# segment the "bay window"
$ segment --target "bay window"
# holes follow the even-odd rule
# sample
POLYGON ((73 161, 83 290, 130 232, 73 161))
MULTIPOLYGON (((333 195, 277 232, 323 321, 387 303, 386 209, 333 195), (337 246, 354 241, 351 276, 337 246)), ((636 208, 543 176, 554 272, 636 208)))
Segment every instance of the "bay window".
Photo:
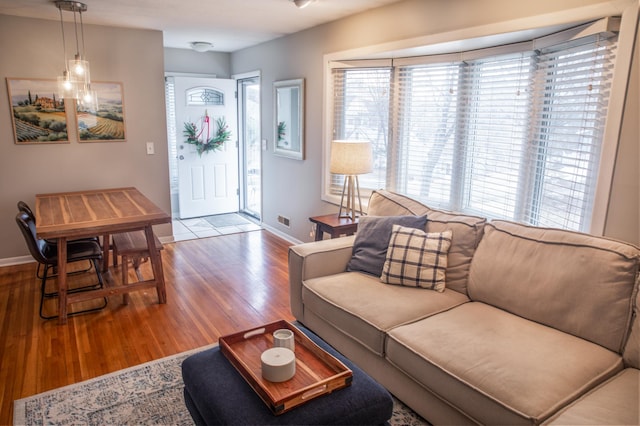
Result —
MULTIPOLYGON (((364 139, 372 142, 374 153, 374 171, 359 178, 363 190, 383 188, 405 194, 434 207, 539 225, 584 231, 589 231, 618 38, 614 32, 583 33, 577 38, 561 34, 529 42, 453 54, 374 61, 365 64, 333 63, 331 70, 333 139, 364 139)), ((343 176, 328 174, 328 189, 329 194, 340 194, 343 176)))

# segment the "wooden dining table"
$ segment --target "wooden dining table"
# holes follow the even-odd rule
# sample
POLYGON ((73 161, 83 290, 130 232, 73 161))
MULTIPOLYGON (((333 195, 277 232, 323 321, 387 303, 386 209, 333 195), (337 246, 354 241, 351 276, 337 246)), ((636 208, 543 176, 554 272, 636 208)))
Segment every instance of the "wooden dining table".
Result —
POLYGON ((156 287, 159 303, 166 304, 166 291, 163 279, 156 279, 162 276, 162 266, 159 252, 156 248, 152 226, 170 222, 172 218, 134 187, 107 189, 41 194, 36 195, 35 213, 37 237, 44 239, 57 239, 58 261, 58 316, 60 324, 66 324, 69 310, 69 305, 91 299, 126 293, 156 287), (103 271, 109 267, 109 239, 111 234, 136 230, 144 230, 147 242, 154 278, 122 286, 115 285, 106 281, 103 288, 68 295, 67 270, 67 240, 95 236, 103 236, 103 271))

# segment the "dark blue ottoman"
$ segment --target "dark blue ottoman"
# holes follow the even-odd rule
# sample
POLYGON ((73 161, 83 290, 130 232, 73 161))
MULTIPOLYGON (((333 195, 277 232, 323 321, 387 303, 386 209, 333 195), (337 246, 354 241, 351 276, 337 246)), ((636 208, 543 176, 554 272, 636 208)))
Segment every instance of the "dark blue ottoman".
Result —
POLYGON ((319 397, 278 416, 273 415, 267 406, 247 383, 217 347, 193 355, 184 360, 182 367, 185 403, 196 424, 201 425, 226 424, 259 425, 278 424, 342 424, 346 425, 373 424, 384 424, 392 417, 393 401, 388 391, 330 346, 306 328, 295 325, 322 348, 343 362, 353 373, 353 381, 350 386, 319 397))

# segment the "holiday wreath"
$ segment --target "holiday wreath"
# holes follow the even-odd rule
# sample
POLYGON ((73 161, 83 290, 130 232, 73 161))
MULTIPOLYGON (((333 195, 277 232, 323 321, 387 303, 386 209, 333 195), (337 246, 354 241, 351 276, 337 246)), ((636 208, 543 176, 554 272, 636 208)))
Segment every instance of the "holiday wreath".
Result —
POLYGON ((197 151, 200 156, 204 153, 222 149, 223 144, 231 138, 231 131, 229 131, 224 117, 218 118, 216 121, 216 130, 213 136, 210 138, 209 129, 209 116, 205 115, 203 122, 202 128, 199 132, 195 123, 188 122, 184 124, 184 135, 188 144, 195 145, 197 151), (206 127, 206 135, 204 135, 205 131, 206 127))

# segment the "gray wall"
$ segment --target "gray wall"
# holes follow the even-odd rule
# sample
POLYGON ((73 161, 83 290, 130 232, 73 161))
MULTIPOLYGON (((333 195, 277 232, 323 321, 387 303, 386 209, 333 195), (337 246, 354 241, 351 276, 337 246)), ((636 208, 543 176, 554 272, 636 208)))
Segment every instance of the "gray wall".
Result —
MULTIPOLYGON (((323 117, 323 56, 327 54, 377 45, 385 45, 402 40, 507 22, 514 30, 519 28, 519 19, 535 16, 539 26, 548 25, 545 14, 586 6, 596 17, 608 2, 601 0, 542 0, 534 2, 516 2, 512 0, 432 0, 407 0, 298 33, 234 53, 231 58, 233 74, 259 69, 262 74, 262 137, 269 140, 269 152, 263 153, 263 220, 267 225, 303 241, 311 241, 308 217, 337 211, 337 206, 321 201, 323 117), (274 81, 301 77, 306 79, 305 161, 297 161, 273 155, 273 142, 272 85, 274 81), (290 217, 290 230, 277 222, 278 214, 290 217)), ((636 53, 634 72, 632 76, 633 94, 627 102, 620 149, 618 155, 608 218, 605 227, 605 235, 637 244, 640 240, 640 177, 637 166, 640 156, 638 149, 638 56, 636 53)), ((566 22, 576 19, 571 12, 566 12, 566 22)))
MULTIPOLYGON (((70 143, 46 145, 15 145, 13 135, 10 108, 5 81, 0 84, 0 261, 10 262, 10 258, 28 254, 24 241, 15 222, 16 202, 22 199, 34 207, 35 193, 41 193, 128 186, 135 186, 166 212, 170 212, 169 181, 164 91, 163 41, 161 32, 85 25, 86 56, 90 63, 92 81, 115 81, 123 83, 126 132, 127 142, 77 143, 73 130, 75 123, 69 123, 70 143), (146 155, 145 144, 148 140, 155 142, 155 155, 146 155)), ((63 70, 60 22, 15 17, 0 15, 0 77, 55 79, 63 70)), ((170 224, 154 228, 160 236, 171 235, 170 224)))

